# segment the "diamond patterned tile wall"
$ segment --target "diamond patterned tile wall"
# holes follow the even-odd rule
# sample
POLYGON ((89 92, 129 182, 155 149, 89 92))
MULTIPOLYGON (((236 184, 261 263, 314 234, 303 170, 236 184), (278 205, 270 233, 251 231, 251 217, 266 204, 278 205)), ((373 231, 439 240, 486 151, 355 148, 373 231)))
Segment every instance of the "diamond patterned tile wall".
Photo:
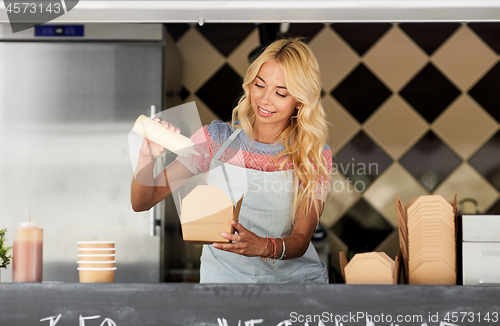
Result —
POLYGON ((421 50, 418 46, 407 37, 401 29, 396 26, 389 31, 368 51, 364 57, 364 61, 369 68, 387 85, 394 91, 398 91, 402 86, 406 84, 413 75, 420 71, 427 62, 428 58, 425 52, 421 50))
POLYGON ((334 23, 329 25, 361 56, 363 56, 367 50, 377 42, 392 26, 392 24, 386 23, 334 23))
POLYGON ((498 63, 488 72, 484 76, 469 92, 469 93, 479 104, 499 122, 500 122, 500 109, 499 111, 500 96, 499 88, 500 82, 500 63, 496 62, 498 63))
POLYGON ((460 200, 467 198, 472 198, 476 200, 478 204, 478 209, 483 212, 495 202, 498 197, 498 193, 493 186, 492 186, 475 170, 468 163, 464 163, 458 168, 436 189, 435 194, 439 194, 448 201, 451 202, 456 194, 460 194, 460 200))
POLYGON ((373 251, 394 229, 388 221, 364 199, 362 198, 331 228, 348 246, 350 251, 355 253, 373 251))
POLYGON ((430 62, 403 88, 400 94, 408 103, 430 123, 456 99, 460 93, 459 89, 451 82, 430 62))
POLYGON ((500 191, 500 132, 497 132, 473 157, 469 160, 470 164, 487 180, 500 191))
POLYGON ((399 158, 402 155, 422 137, 428 130, 428 123, 417 113, 398 95, 394 95, 388 100, 368 119, 364 125, 364 129, 370 137, 390 155, 395 159, 399 158))
POLYGON ((477 38, 476 34, 463 24, 433 55, 432 60, 441 71, 462 90, 467 90, 483 75, 490 70, 497 60, 497 56, 495 52, 484 43, 481 39, 477 38))
POLYGON ((226 24, 205 24, 202 26, 196 25, 196 29, 218 50, 220 51, 223 56, 228 57, 237 46, 254 30, 255 26, 254 24, 240 23, 241 24, 233 23, 226 24))
POLYGON ((393 93, 361 62, 330 94, 338 101, 361 123, 362 123, 393 93))
POLYGON ((431 55, 460 27, 460 23, 403 23, 398 25, 405 33, 429 55, 431 55))
POLYGON ((221 118, 226 121, 230 120, 232 109, 237 105, 237 100, 242 92, 242 78, 227 64, 226 64, 216 72, 195 94, 215 112, 221 118))
POLYGON ((355 51, 336 33, 331 28, 324 28, 314 39, 309 42, 309 46, 315 54, 319 64, 322 77, 323 88, 329 91, 347 76, 359 63, 359 57, 355 51))
POLYGON ((430 192, 434 191, 439 184, 452 173, 455 168, 460 164, 461 160, 448 146, 430 130, 412 149, 407 152, 400 162, 422 185, 425 188, 430 192))
POLYGON ((468 26, 486 43, 498 54, 500 55, 500 24, 496 23, 470 23, 468 26))
POLYGON ((342 174, 347 177, 348 181, 352 183, 354 190, 359 192, 363 192, 385 171, 392 161, 388 155, 371 139, 361 130, 336 156, 333 163, 334 167, 342 174))
POLYGON ((433 125, 433 130, 457 153, 464 159, 466 159, 480 148, 498 129, 498 123, 473 100, 468 95, 463 95, 456 101, 439 117, 435 121, 433 125))
MULTIPOLYGON (((345 176, 341 173, 333 175, 330 199, 326 203, 322 223, 328 228, 335 247, 352 253, 381 248, 389 253, 397 249, 395 238, 395 196, 399 193, 405 202, 421 194, 441 193, 448 199, 456 190, 459 200, 469 196, 480 202, 481 213, 500 214, 500 106, 500 23, 466 23, 369 23, 291 24, 285 35, 304 37, 317 57, 321 69, 324 94, 322 99, 327 113, 332 148, 336 165, 344 164, 345 176), (360 176, 345 168, 348 163, 378 163, 378 173, 360 176), (353 186, 353 181, 364 181, 365 191, 349 192, 347 185, 353 186)), ((181 96, 186 101, 196 101, 205 122, 215 118, 228 119, 241 91, 241 81, 248 67, 248 54, 259 45, 259 31, 255 24, 206 24, 202 26, 191 24, 166 24, 183 57, 183 87, 181 96)), ((338 261, 331 264, 339 276, 338 261)), ((338 252, 329 259, 338 259, 338 252)))

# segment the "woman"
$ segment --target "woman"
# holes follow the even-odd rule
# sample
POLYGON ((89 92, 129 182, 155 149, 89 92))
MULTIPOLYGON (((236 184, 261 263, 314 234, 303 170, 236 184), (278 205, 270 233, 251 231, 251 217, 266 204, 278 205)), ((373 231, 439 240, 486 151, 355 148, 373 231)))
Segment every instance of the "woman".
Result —
MULTIPOLYGON (((134 210, 139 211, 148 209, 167 196, 188 178, 196 174, 209 171, 209 184, 225 186, 226 180, 215 176, 214 170, 221 165, 230 178, 241 172, 246 176, 239 181, 248 182, 238 222, 231 222, 237 233, 221 235, 230 243, 216 243, 204 246, 201 261, 201 283, 252 283, 329 282, 325 265, 319 258, 310 241, 321 214, 328 186, 332 163, 332 152, 326 144, 327 124, 321 102, 321 84, 318 64, 311 50, 299 39, 283 39, 274 42, 251 64, 243 81, 244 93, 233 112, 232 124, 215 121, 197 131, 191 138, 200 154, 185 158, 180 157, 166 168, 167 186, 159 186, 165 179, 160 173, 153 187, 144 186, 153 176, 153 162, 163 153, 163 148, 155 144, 150 148, 143 142, 136 176, 133 181, 131 199, 134 210)), ((163 121, 164 127, 179 132, 177 128, 163 121)))

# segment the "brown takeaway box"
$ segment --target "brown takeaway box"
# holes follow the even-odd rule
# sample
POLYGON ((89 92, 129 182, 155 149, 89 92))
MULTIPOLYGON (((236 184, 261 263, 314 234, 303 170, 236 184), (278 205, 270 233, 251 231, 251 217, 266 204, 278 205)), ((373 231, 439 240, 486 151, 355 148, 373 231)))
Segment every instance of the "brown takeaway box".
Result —
POLYGON ((182 231, 184 240, 189 243, 196 243, 209 244, 215 242, 230 242, 221 236, 221 232, 234 233, 234 229, 230 224, 231 220, 238 220, 239 213, 243 199, 243 195, 235 205, 219 186, 199 185, 180 201, 181 205, 181 213, 180 218, 182 231))

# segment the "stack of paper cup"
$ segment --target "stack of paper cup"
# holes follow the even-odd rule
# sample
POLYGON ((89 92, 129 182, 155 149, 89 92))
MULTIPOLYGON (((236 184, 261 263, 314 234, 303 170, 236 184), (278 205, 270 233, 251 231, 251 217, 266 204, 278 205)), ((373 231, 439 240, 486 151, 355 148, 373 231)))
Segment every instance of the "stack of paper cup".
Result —
POLYGON ((115 256, 115 242, 111 241, 82 241, 78 243, 78 264, 79 278, 81 283, 96 283, 113 282, 116 269, 115 264, 116 263, 115 256))

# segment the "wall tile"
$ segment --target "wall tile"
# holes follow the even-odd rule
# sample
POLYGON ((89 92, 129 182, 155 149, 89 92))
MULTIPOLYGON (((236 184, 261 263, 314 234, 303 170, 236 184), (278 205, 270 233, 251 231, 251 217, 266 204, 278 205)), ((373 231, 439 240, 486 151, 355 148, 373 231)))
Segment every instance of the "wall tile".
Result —
POLYGON ((498 130, 498 126, 495 120, 472 100, 468 95, 463 95, 456 101, 439 117, 435 121, 433 125, 433 130, 457 153, 464 159, 466 159, 475 152, 498 130))
POLYGON ((197 107, 200 118, 201 123, 203 126, 209 124, 214 120, 220 120, 220 117, 215 114, 210 108, 206 106, 204 102, 201 100, 195 95, 190 95, 184 102, 184 103, 188 103, 194 101, 196 102, 196 107, 197 107))
POLYGON ((395 227, 397 227, 397 222, 396 207, 397 195, 399 194, 403 203, 409 202, 412 198, 428 194, 428 193, 413 176, 398 163, 396 162, 387 169, 370 187, 364 194, 364 198, 395 227))
POLYGON ((242 77, 237 74, 228 64, 226 64, 214 74, 195 94, 202 100, 219 116, 225 121, 230 120, 233 108, 237 105, 237 100, 242 93, 242 77))
POLYGON ((398 91, 405 84, 427 63, 428 57, 408 36, 397 27, 394 27, 385 34, 366 54, 363 59, 366 65, 390 88, 394 91, 398 91))
POLYGON ((344 283, 340 266, 339 252, 343 252, 347 255, 349 249, 345 243, 336 235, 329 229, 328 235, 330 247, 330 267, 334 269, 331 273, 330 283, 344 283))
POLYGON ((460 23, 453 23, 448 22, 444 23, 402 23, 398 26, 416 42, 428 55, 432 55, 460 26, 460 23))
POLYGON ((384 241, 377 246, 374 251, 379 252, 385 252, 391 259, 395 260, 398 254, 399 246, 399 241, 398 230, 395 230, 385 238, 384 241))
POLYGON ((483 212, 488 208, 498 199, 498 192, 476 171, 467 163, 463 163, 459 168, 450 175, 434 193, 443 196, 447 201, 451 202, 457 193, 457 201, 460 201, 466 198, 470 198, 475 199, 478 203, 479 212, 483 212))
POLYGON ((190 28, 185 34, 177 43, 178 48, 181 53, 183 60, 183 83, 188 90, 194 92, 208 80, 210 76, 223 66, 224 62, 224 58, 198 31, 194 28, 190 28))
POLYGON ((310 48, 314 53, 318 61, 322 78, 323 88, 329 92, 336 85, 347 76, 350 71, 356 67, 359 61, 358 55, 347 45, 343 39, 330 28, 323 28, 309 44, 310 48))
POLYGON ((367 50, 371 48, 393 25, 389 23, 333 23, 331 25, 332 29, 336 31, 360 56, 363 56, 367 50))
POLYGON ((465 25, 458 29, 432 56, 432 60, 437 67, 456 85, 462 90, 467 90, 474 84, 492 67, 497 60, 496 54, 473 32, 465 25))
POLYGON ((438 137, 430 130, 415 146, 404 155, 400 161, 401 165, 403 166, 430 192, 434 191, 439 184, 452 173, 455 168, 463 161, 438 137))
POLYGON ((334 170, 331 175, 330 192, 327 200, 326 201, 321 219, 321 223, 326 227, 329 228, 341 218, 361 196, 360 192, 355 191, 352 186, 343 175, 334 170))
POLYGON ((361 130, 342 150, 338 152, 334 159, 334 165, 340 173, 347 177, 357 191, 362 192, 366 191, 370 186, 387 168, 392 163, 392 159, 372 140, 361 130))
POLYGON ((500 123, 500 111, 498 108, 498 103, 500 103, 500 94, 499 90, 500 80, 500 62, 498 62, 490 71, 485 74, 482 78, 468 93, 489 113, 500 123))
POLYGON ((500 132, 496 132, 494 136, 489 139, 482 147, 469 161, 470 164, 486 179, 494 186, 500 191, 500 132))
POLYGON ((258 28, 255 28, 240 44, 228 57, 228 62, 235 71, 241 76, 245 76, 247 70, 250 64, 248 58, 249 53, 260 45, 258 28))
POLYGON ((323 97, 323 105, 327 116, 327 120, 329 123, 329 128, 330 146, 334 154, 338 152, 348 141, 358 133, 360 126, 356 119, 351 116, 337 101, 328 94, 323 97))
POLYGON ((385 219, 382 215, 375 210, 367 201, 362 198, 332 227, 332 230, 342 241, 348 245, 350 251, 354 253, 372 251, 395 229, 385 219))
POLYGON ((175 41, 179 40, 185 33, 190 27, 190 25, 186 23, 167 23, 166 26, 167 30, 175 41))
POLYGON ((496 23, 486 22, 482 22, 480 23, 469 23, 468 25, 476 34, 480 36, 482 40, 486 43, 500 56, 500 24, 496 23))
POLYGON ((459 96, 460 92, 432 63, 428 63, 400 92, 400 95, 420 114, 430 123, 440 114, 459 96))
POLYGON ((225 57, 229 56, 234 49, 256 28, 256 25, 251 23, 209 23, 211 24, 196 25, 196 29, 225 57))
POLYGON ((323 28, 329 28, 325 24, 319 23, 291 23, 288 32, 284 33, 286 37, 302 37, 306 43, 310 43, 323 28))
POLYGON ((364 123, 367 118, 383 103, 389 98, 392 93, 362 62, 331 92, 332 96, 361 123, 364 123))
POLYGON ((364 125, 364 129, 377 143, 382 148, 394 159, 398 159, 403 154, 423 136, 428 129, 428 125, 426 121, 408 105, 408 103, 401 99, 398 95, 394 95, 379 108, 367 121, 364 125))

